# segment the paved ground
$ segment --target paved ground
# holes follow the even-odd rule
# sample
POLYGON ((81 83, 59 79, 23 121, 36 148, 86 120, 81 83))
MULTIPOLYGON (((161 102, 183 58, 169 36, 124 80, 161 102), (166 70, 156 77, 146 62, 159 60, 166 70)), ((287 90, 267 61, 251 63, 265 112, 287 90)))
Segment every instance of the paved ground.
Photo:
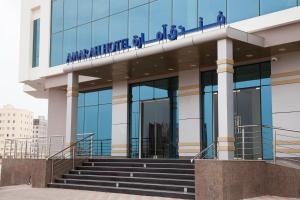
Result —
MULTIPOLYGON (((54 189, 50 188, 40 189, 31 188, 31 186, 24 185, 20 186, 0 187, 0 200, 172 200, 169 198, 150 197, 142 196, 130 195, 120 194, 106 193, 98 192, 82 191, 72 190, 54 189)), ((287 198, 283 198, 266 196, 266 197, 253 198, 250 200, 287 200, 287 198)))

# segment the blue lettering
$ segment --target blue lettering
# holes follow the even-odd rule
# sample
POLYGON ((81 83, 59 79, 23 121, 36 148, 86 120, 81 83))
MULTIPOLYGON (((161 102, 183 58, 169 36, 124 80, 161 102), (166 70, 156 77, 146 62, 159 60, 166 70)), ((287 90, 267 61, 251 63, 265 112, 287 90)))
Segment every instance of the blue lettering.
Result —
POLYGON ((178 31, 177 30, 176 25, 172 25, 170 30, 170 34, 168 34, 168 39, 172 41, 175 40, 177 40, 178 35, 178 31))
POLYGON ((129 44, 129 40, 127 37, 125 40, 124 38, 121 42, 121 49, 124 50, 131 48, 131 46, 129 44))
POLYGON ((134 47, 142 48, 145 43, 145 34, 143 33, 142 32, 140 37, 136 35, 134 37, 133 35, 133 40, 132 42, 134 47))

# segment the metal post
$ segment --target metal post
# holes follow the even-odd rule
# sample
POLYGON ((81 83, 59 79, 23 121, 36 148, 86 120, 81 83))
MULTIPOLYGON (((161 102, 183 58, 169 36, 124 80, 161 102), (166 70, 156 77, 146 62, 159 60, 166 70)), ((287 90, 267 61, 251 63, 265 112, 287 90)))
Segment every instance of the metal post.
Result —
POLYGON ((90 158, 94 157, 93 156, 93 136, 91 136, 91 151, 90 158))
POLYGON ((242 131, 242 158, 244 161, 245 157, 245 129, 243 126, 242 131))
POLYGON ((101 154, 99 155, 103 156, 103 142, 104 141, 100 140, 101 150, 101 154))
POLYGON ((276 131, 275 129, 273 136, 273 163, 276 164, 276 131))
POLYGON ((73 171, 75 168, 75 146, 73 146, 72 152, 72 156, 73 162, 72 160, 73 167, 73 171))
POLYGON ((26 160, 27 156, 27 140, 24 142, 26 142, 25 145, 25 156, 24 156, 26 160))
POLYGON ((51 160, 51 183, 53 183, 53 179, 54 169, 53 157, 51 160))
POLYGON ((11 157, 12 145, 12 140, 10 140, 10 159, 11 157))

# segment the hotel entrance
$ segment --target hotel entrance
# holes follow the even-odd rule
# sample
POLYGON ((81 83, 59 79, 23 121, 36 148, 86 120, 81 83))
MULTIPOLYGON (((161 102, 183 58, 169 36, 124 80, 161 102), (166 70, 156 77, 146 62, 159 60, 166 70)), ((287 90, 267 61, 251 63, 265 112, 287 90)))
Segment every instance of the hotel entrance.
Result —
POLYGON ((169 78, 165 79, 145 82, 131 85, 130 87, 131 93, 130 116, 130 128, 129 147, 130 145, 129 157, 134 158, 178 158, 178 121, 177 96, 178 84, 177 78, 169 78))
POLYGON ((141 103, 142 107, 141 118, 142 125, 141 123, 140 140, 140 154, 142 158, 163 158, 170 157, 169 154, 170 140, 171 136, 170 131, 170 123, 171 125, 170 116, 170 103, 169 99, 163 99, 157 100, 145 101, 141 103))

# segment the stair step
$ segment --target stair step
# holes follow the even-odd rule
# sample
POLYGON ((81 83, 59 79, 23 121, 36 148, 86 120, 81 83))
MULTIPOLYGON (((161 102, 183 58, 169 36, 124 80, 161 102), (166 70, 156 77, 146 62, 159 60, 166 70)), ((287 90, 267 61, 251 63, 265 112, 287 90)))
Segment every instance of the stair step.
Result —
POLYGON ((180 191, 184 192, 186 189, 186 192, 190 193, 194 193, 196 189, 192 186, 175 185, 159 184, 142 183, 124 182, 107 181, 91 180, 71 179, 56 179, 56 182, 59 183, 69 184, 84 185, 106 186, 113 187, 129 188, 144 189, 158 190, 171 191, 180 191))
POLYGON ((178 163, 187 164, 191 164, 191 162, 190 160, 182 159, 127 159, 119 158, 121 159, 115 158, 108 158, 106 159, 101 158, 97 159, 90 159, 87 161, 92 162, 130 162, 147 163, 178 163))
POLYGON ((87 185, 69 184, 53 183, 49 183, 48 186, 54 188, 74 189, 83 190, 97 191, 106 192, 120 193, 131 194, 139 195, 152 196, 156 196, 173 198, 190 199, 195 199, 195 194, 193 193, 188 193, 172 191, 157 190, 145 189, 130 188, 122 187, 115 187, 87 185))
POLYGON ((76 169, 81 170, 87 170, 100 171, 104 171, 108 170, 113 171, 134 172, 155 172, 168 173, 172 173, 189 174, 194 174, 194 169, 189 169, 171 168, 153 168, 135 167, 121 167, 103 166, 99 167, 95 166, 81 166, 76 168, 76 169))
POLYGON ((83 166, 110 166, 129 167, 144 167, 146 166, 148 168, 170 168, 189 169, 194 169, 194 165, 190 164, 182 163, 151 163, 133 162, 106 162, 99 161, 95 162, 85 162, 84 161, 83 166))
POLYGON ((66 174, 62 176, 64 177, 62 178, 69 179, 75 179, 94 180, 102 180, 109 181, 128 182, 147 183, 163 184, 182 185, 190 186, 194 186, 194 180, 171 179, 165 178, 154 178, 138 177, 118 176, 108 176, 88 175, 68 174, 66 174))
POLYGON ((90 175, 111 176, 121 176, 130 177, 131 173, 132 173, 133 177, 150 178, 162 178, 177 179, 190 180, 194 180, 194 175, 192 174, 187 174, 169 173, 160 173, 142 172, 131 172, 115 171, 102 171, 84 170, 72 170, 71 169, 70 174, 90 175))

